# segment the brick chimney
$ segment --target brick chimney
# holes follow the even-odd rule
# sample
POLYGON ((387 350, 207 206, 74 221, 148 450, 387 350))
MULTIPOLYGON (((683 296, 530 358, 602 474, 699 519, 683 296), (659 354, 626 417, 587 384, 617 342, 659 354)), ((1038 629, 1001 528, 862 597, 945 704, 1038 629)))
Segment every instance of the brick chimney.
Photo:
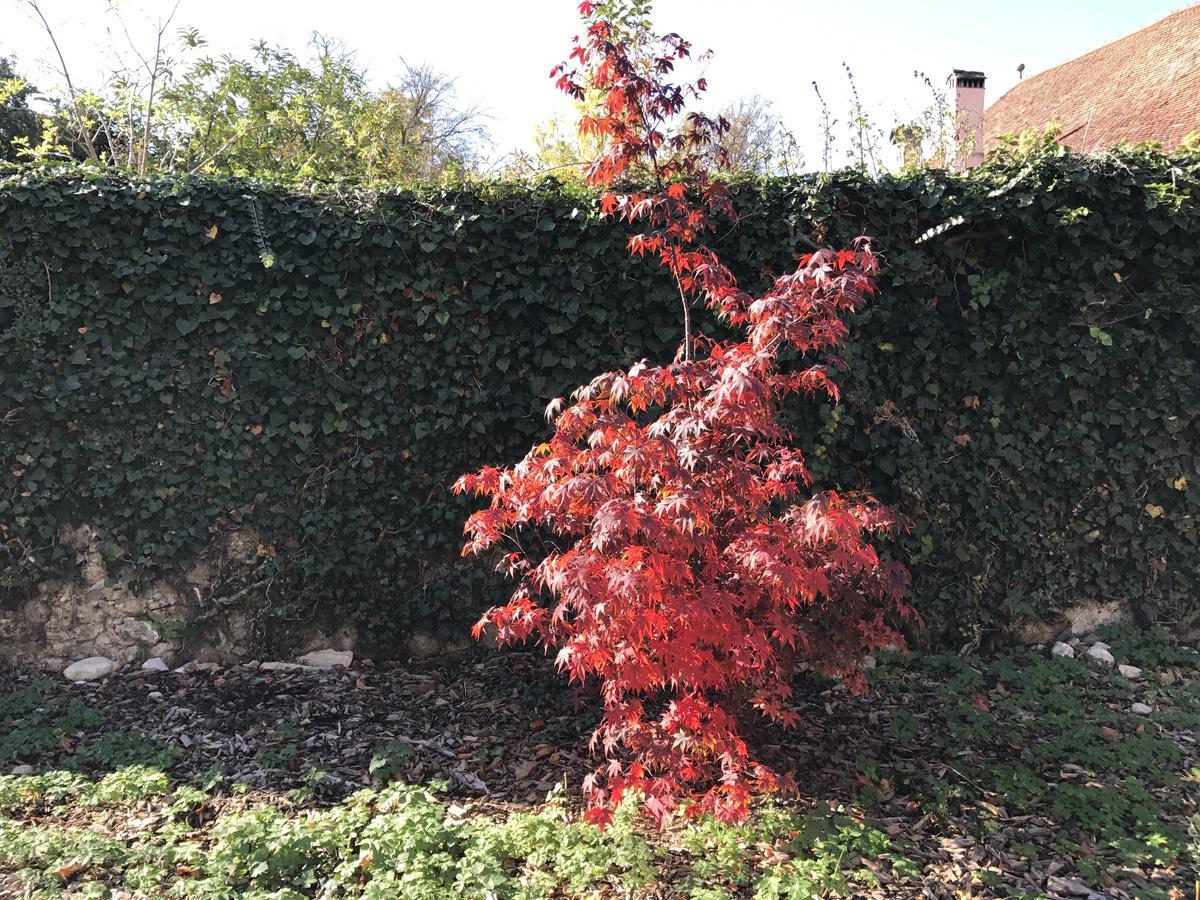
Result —
POLYGON ((948 80, 948 86, 954 90, 957 152, 955 158, 954 169, 961 170, 978 165, 983 161, 983 127, 985 74, 981 72, 955 69, 948 80))

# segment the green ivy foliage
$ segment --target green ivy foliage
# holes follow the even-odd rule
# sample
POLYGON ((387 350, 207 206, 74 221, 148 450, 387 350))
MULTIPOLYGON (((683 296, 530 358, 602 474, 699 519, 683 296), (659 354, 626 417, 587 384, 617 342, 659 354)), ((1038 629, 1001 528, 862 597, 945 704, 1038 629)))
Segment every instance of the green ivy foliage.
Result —
MULTIPOLYGON (((219 533, 252 528, 264 547, 255 577, 269 582, 277 615, 349 614, 383 650, 415 627, 453 634, 501 593, 486 563, 457 557, 467 504, 447 489, 464 470, 515 460, 545 431, 544 404, 603 370, 672 353, 681 333, 673 287, 652 264, 628 258, 625 226, 598 219, 591 199, 557 183, 472 185, 368 194, 213 178, 139 179, 111 173, 42 169, 0 175, 0 464, 0 582, 12 595, 73 558, 56 541, 61 526, 88 522, 103 533, 105 556, 136 578, 181 573, 219 533)), ((1148 618, 1172 622, 1196 610, 1200 587, 1196 510, 1200 494, 1199 216, 1200 157, 1135 147, 1094 159, 1050 152, 998 159, 965 175, 921 170, 874 181, 852 172, 739 183, 735 200, 742 217, 718 239, 722 258, 744 260, 741 276, 756 285, 791 265, 812 239, 839 245, 862 233, 872 235, 885 263, 880 296, 854 321, 840 406, 796 405, 793 421, 823 486, 869 487, 913 518, 916 528, 894 548, 914 570, 913 596, 935 637, 979 635, 1089 599, 1120 599, 1148 618)))

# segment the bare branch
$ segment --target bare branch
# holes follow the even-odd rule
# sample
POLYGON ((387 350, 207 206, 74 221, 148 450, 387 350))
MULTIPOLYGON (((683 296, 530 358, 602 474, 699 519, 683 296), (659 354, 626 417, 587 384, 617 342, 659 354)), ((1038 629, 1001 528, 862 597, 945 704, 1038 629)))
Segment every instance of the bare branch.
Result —
POLYGON ((156 35, 156 44, 153 67, 150 73, 150 78, 143 131, 143 135, 138 170, 139 174, 145 174, 151 128, 154 110, 155 92, 162 67, 162 41, 164 33, 170 25, 178 10, 181 0, 176 0, 175 4, 167 18, 159 22, 156 35))
POLYGON ((78 96, 65 59, 60 47, 53 29, 41 10, 37 0, 26 0, 27 4, 39 18, 57 56, 60 64, 60 71, 64 79, 71 102, 71 110, 76 122, 78 131, 89 159, 95 162, 99 162, 100 158, 95 146, 80 112, 78 96))

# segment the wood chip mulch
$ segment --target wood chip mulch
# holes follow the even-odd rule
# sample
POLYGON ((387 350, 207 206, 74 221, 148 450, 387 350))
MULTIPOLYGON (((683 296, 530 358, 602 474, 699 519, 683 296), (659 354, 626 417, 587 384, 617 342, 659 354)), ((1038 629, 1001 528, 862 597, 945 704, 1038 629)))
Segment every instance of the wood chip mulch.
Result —
MULTIPOLYGON (((548 792, 564 782, 570 798, 597 762, 587 745, 599 711, 594 697, 572 696, 547 658, 515 652, 377 667, 357 660, 350 670, 268 672, 249 665, 193 673, 130 671, 98 683, 61 684, 62 696, 77 697, 105 713, 102 733, 135 732, 182 753, 170 773, 173 781, 194 781, 219 766, 227 783, 242 782, 247 790, 227 802, 240 807, 269 801, 286 806, 285 793, 306 784, 305 774, 317 765, 325 772, 307 805, 328 806, 372 782, 371 763, 390 746, 397 760, 391 774, 410 782, 447 781, 451 800, 466 815, 499 815, 544 804, 548 792)), ((854 896, 878 898, 1006 897, 1025 890, 1029 896, 1127 898, 1157 889, 1191 900, 1193 872, 1126 871, 1101 893, 1084 885, 1074 861, 1055 849, 1056 823, 1042 810, 1015 809, 970 780, 967 763, 919 738, 900 752, 888 735, 894 699, 878 691, 862 698, 816 682, 803 685, 795 701, 803 723, 793 732, 763 731, 755 742, 766 761, 794 774, 803 796, 794 802, 805 808, 821 801, 881 827, 923 871, 920 883, 893 881, 887 866, 864 860, 882 882, 854 896), (936 783, 970 786, 977 800, 936 814, 917 801, 889 791, 886 777, 873 785, 875 800, 864 815, 860 756, 887 759, 902 754, 936 783), (1038 842, 1046 853, 1034 861, 1011 851, 1014 833, 1038 842), (992 872, 993 886, 981 885, 979 874, 992 872)), ((44 675, 0 669, 0 696, 44 675)), ((1195 735, 1181 734, 1178 743, 1190 766, 1200 765, 1195 735)), ((912 706, 919 694, 904 699, 924 729, 936 727, 937 719, 912 706)), ((658 836, 668 846, 667 872, 677 857, 675 835, 658 836)), ((665 885, 650 896, 678 897, 665 885)))

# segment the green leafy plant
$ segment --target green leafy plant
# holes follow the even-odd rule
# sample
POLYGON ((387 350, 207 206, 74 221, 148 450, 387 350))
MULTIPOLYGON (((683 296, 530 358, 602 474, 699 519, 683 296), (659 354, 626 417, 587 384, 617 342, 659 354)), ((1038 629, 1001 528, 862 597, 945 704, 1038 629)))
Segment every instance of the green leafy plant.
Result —
POLYGON ((263 768, 288 768, 298 763, 299 747, 294 742, 287 742, 276 748, 265 748, 259 751, 255 758, 263 768))
POLYGON ((1193 668, 1200 664, 1200 650, 1176 642, 1169 631, 1164 627, 1144 628, 1128 625, 1105 625, 1098 628, 1098 633, 1120 656, 1121 660, 1140 667, 1159 669, 1169 666, 1182 666, 1193 668))
POLYGON ((88 802, 100 805, 124 804, 135 805, 148 799, 161 797, 170 792, 168 777, 160 770, 140 765, 130 765, 104 776, 88 793, 88 802))
POLYGON ((134 765, 165 770, 171 768, 182 754, 182 750, 175 747, 166 747, 140 734, 124 731, 116 731, 104 734, 97 740, 78 749, 70 761, 73 767, 84 766, 105 769, 118 769, 134 765))
MULTIPOLYGON (((853 895, 856 885, 876 885, 878 880, 870 870, 862 865, 863 860, 877 861, 892 856, 892 842, 884 831, 822 805, 804 813, 768 807, 745 825, 731 826, 708 820, 687 830, 682 843, 692 856, 692 870, 683 890, 692 898, 729 896, 751 887, 753 896, 775 900, 853 895), (771 864, 759 863, 764 848, 772 848, 771 864)), ((891 863, 899 878, 912 877, 913 862, 898 854, 891 863)))
POLYGON ((410 743, 403 741, 389 741, 374 752, 368 767, 368 774, 373 780, 390 781, 404 769, 412 755, 413 748, 410 743))
POLYGON ((73 746, 75 734, 95 728, 103 719, 103 714, 79 699, 50 696, 54 687, 51 682, 38 680, 0 699, 0 717, 7 726, 0 735, 0 762, 14 760, 37 761, 65 750, 64 741, 73 746))

